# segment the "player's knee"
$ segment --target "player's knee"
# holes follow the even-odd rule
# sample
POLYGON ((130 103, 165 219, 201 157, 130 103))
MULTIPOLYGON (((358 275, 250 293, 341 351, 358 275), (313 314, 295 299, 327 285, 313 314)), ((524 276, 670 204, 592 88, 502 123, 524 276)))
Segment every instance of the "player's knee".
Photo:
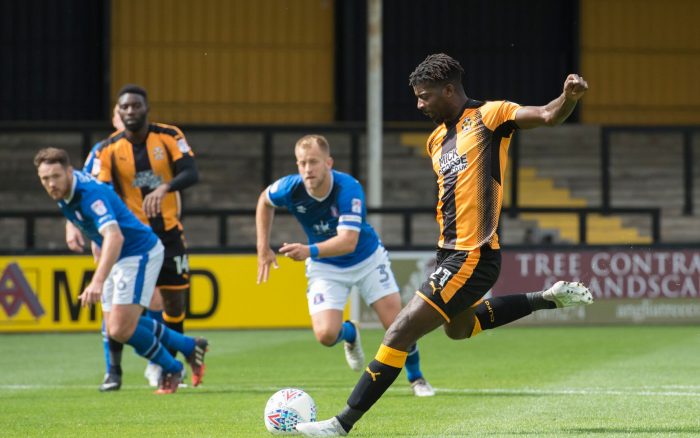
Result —
POLYGON ((329 347, 335 345, 336 341, 338 337, 338 332, 333 333, 332 331, 324 329, 314 331, 316 338, 318 342, 325 346, 329 347))
POLYGON ((447 336, 451 339, 456 340, 461 340, 469 338, 471 335, 471 331, 465 328, 461 327, 451 327, 445 324, 445 332, 447 336))
POLYGON ((130 339, 133 334, 134 328, 129 325, 112 322, 108 330, 109 332, 109 337, 121 343, 126 343, 130 339))
POLYGON ((185 312, 185 293, 182 291, 167 291, 162 294, 162 301, 163 309, 166 315, 173 317, 178 317, 185 312))

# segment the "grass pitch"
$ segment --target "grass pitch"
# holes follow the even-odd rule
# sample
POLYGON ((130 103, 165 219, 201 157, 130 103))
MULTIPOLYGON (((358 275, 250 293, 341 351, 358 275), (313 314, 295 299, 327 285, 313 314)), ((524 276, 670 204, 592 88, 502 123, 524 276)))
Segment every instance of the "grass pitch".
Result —
MULTIPOLYGON (((505 328, 485 332, 468 341, 451 341, 440 332, 432 333, 419 343, 424 373, 439 393, 433 398, 412 397, 404 373, 353 431, 351 437, 455 437, 474 436, 515 437, 700 436, 700 327, 505 328)), ((317 403, 320 420, 338 413, 359 376, 345 365, 342 347, 325 348, 316 343, 310 330, 203 332, 212 344, 207 359, 208 372, 201 388, 185 388, 170 396, 155 396, 142 375, 145 363, 126 347, 124 354, 124 385, 119 392, 102 394, 96 390, 104 372, 99 334, 23 335, 0 335, 0 437, 127 437, 131 436, 268 437, 261 415, 268 397, 282 387, 299 387, 310 393, 317 403)), ((362 332, 366 356, 371 358, 380 343, 382 331, 368 330, 362 332)))

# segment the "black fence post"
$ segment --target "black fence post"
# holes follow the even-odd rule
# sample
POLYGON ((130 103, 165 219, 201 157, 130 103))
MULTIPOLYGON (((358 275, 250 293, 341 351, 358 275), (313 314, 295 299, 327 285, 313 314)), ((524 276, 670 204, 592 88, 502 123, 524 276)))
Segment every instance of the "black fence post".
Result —
POLYGON ((602 209, 607 212, 610 208, 610 192, 611 188, 610 177, 610 131, 604 126, 601 130, 601 154, 600 158, 601 166, 601 171, 602 209))
POLYGON ((263 164, 262 181, 262 188, 269 186, 272 182, 272 174, 273 152, 273 146, 272 141, 273 137, 270 130, 265 130, 263 136, 263 155, 262 160, 263 164))
POLYGON ((35 245, 35 217, 31 215, 27 215, 29 216, 25 216, 26 223, 25 234, 25 245, 27 249, 34 249, 35 245))
POLYGON ((587 212, 584 210, 578 210, 579 226, 579 245, 585 245, 587 242, 587 212))
POLYGON ((660 232, 661 226, 660 222, 661 220, 661 216, 660 209, 658 208, 653 211, 652 216, 652 241, 656 244, 660 243, 661 239, 661 230, 660 232))
POLYGON ((403 228, 404 246, 410 247, 412 244, 412 214, 409 212, 404 212, 402 216, 403 216, 403 228))
POLYGON ((356 130, 351 130, 351 139, 350 162, 350 172, 352 176, 359 180, 360 176, 360 159, 359 132, 356 130))
POLYGON ((226 247, 228 243, 227 220, 227 213, 220 213, 218 216, 218 239, 220 247, 226 247))
POLYGON ((689 128, 683 131, 683 145, 684 167, 683 178, 684 176, 684 200, 683 215, 693 215, 694 206, 693 203, 693 159, 692 136, 692 132, 689 128))

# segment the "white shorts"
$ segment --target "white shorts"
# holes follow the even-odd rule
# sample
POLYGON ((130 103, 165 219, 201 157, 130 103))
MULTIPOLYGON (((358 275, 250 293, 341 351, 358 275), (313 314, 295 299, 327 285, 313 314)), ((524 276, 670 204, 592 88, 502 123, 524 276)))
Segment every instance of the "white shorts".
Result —
POLYGON ((306 259, 306 275, 308 280, 307 297, 309 312, 312 315, 321 311, 332 309, 343 311, 353 286, 358 288, 360 295, 368 306, 386 296, 394 293, 398 293, 399 289, 393 273, 386 249, 380 245, 375 252, 362 262, 348 267, 340 267, 315 261, 310 258, 306 259))
POLYGON ((137 304, 147 307, 150 303, 162 265, 164 256, 164 248, 160 240, 146 255, 126 257, 115 263, 103 287, 102 302, 102 312, 110 312, 113 304, 137 304))

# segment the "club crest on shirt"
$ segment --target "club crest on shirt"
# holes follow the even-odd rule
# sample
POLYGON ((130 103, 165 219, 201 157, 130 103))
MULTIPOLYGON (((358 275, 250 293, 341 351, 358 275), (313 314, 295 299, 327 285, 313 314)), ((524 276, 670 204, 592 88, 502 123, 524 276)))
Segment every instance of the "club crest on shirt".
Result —
POLYGON ((165 154, 163 149, 162 146, 155 146, 153 150, 153 155, 155 160, 162 160, 165 158, 165 154))
POLYGON ((302 214, 306 213, 307 210, 306 209, 303 205, 299 205, 297 206, 296 207, 296 211, 301 214, 302 214))
POLYGON ((470 117, 466 117, 463 122, 461 128, 462 132, 467 132, 472 128, 473 124, 473 123, 470 117))
POLYGON ((99 216, 103 216, 107 213, 107 209, 105 205, 101 199, 98 199, 91 204, 91 208, 95 214, 99 216))

